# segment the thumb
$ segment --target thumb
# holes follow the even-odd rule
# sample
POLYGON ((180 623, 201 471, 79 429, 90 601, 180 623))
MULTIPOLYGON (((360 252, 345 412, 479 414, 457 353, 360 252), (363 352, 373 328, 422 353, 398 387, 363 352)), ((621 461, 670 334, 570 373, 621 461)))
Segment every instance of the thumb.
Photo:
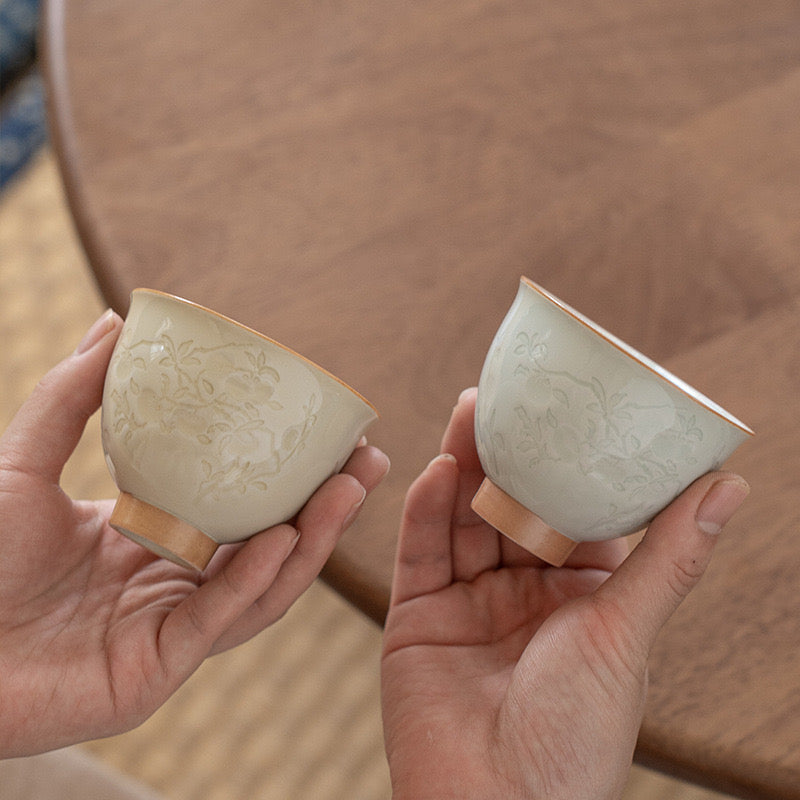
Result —
POLYGON ((597 591, 596 598, 623 612, 631 643, 641 645, 643 656, 648 654, 660 630, 701 578, 709 564, 717 535, 747 496, 750 487, 742 478, 732 473, 719 472, 707 474, 696 481, 653 520, 641 542, 620 566, 597 591))
POLYGON ((76 446, 90 417, 101 404, 105 374, 122 325, 122 319, 109 309, 94 323, 74 352, 58 364, 45 375, 17 413, 0 441, 0 457, 8 467, 41 477, 53 483, 57 483, 64 465, 76 446))

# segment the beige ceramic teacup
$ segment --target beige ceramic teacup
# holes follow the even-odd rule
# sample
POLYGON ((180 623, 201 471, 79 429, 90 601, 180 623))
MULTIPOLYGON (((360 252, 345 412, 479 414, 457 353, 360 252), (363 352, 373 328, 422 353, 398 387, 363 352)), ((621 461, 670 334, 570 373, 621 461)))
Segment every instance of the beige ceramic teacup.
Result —
POLYGON ((129 311, 106 376, 102 410, 102 439, 107 462, 120 494, 110 522, 120 532, 162 556, 184 565, 203 570, 220 543, 242 541, 264 528, 291 519, 326 478, 339 471, 378 413, 370 403, 334 376, 271 339, 201 306, 155 290, 134 290, 129 311))
POLYGON ((724 409, 533 282, 522 277, 516 298, 493 340, 480 377, 475 420, 476 443, 486 478, 473 500, 473 509, 500 531, 549 563, 561 565, 578 542, 613 538, 639 531, 697 477, 719 466, 754 432, 724 409))

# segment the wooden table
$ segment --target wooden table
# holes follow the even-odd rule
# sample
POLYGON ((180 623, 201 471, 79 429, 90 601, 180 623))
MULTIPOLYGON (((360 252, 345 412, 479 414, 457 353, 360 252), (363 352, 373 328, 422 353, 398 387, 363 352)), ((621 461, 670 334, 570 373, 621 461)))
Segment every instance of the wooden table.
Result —
POLYGON ((170 291, 220 310, 308 355, 365 393, 383 413, 370 438, 392 455, 393 470, 331 559, 324 578, 379 622, 387 607, 396 525, 406 487, 432 456, 461 388, 475 383, 491 338, 525 273, 691 382, 753 426, 758 434, 731 461, 754 485, 750 500, 723 537, 708 576, 666 628, 653 655, 650 698, 637 756, 642 762, 745 797, 800 799, 800 616, 797 612, 800 418, 800 8, 791 0, 568 0, 564 2, 342 0, 318 3, 280 3, 261 0, 49 0, 44 39, 53 131, 74 216, 104 296, 123 314, 132 288, 143 285, 170 291))

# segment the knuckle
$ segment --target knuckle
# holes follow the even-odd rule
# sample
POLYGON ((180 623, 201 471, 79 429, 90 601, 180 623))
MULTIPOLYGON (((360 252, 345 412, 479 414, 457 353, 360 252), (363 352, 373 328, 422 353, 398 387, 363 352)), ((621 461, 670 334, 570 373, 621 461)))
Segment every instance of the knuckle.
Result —
POLYGON ((705 563, 696 558, 673 559, 667 577, 667 583, 670 590, 678 600, 683 600, 697 584, 705 571, 705 563))

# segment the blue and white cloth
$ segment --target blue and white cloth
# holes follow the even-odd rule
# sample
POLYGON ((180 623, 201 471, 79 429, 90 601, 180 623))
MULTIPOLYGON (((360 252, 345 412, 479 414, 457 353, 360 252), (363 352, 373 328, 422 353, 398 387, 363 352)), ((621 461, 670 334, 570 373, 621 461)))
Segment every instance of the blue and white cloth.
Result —
POLYGON ((0 191, 23 169, 48 137, 43 83, 36 64, 36 43, 40 11, 40 0, 0 0, 0 191))

